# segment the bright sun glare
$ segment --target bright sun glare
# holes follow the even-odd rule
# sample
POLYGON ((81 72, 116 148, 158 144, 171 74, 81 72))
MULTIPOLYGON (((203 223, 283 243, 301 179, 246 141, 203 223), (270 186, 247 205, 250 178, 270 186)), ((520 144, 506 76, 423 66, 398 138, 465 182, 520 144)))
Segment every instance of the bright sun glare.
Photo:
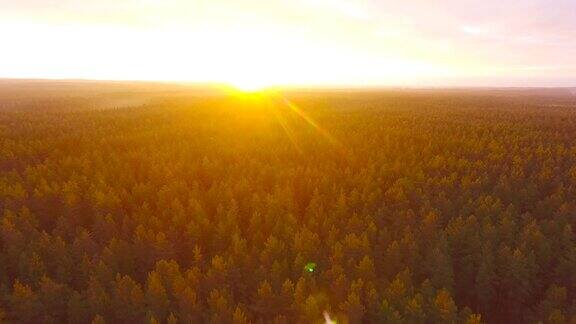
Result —
POLYGON ((238 80, 230 82, 232 86, 239 90, 243 92, 255 92, 263 90, 266 88, 271 86, 272 85, 265 82, 254 80, 245 79, 243 80, 238 80))
MULTIPOLYGON (((233 78, 228 83, 237 89, 243 92, 257 92, 263 90, 272 86, 272 82, 267 82, 262 78, 250 77, 247 75, 243 75, 239 74, 233 78)), ((260 71, 253 71, 253 73, 257 73, 260 71)))

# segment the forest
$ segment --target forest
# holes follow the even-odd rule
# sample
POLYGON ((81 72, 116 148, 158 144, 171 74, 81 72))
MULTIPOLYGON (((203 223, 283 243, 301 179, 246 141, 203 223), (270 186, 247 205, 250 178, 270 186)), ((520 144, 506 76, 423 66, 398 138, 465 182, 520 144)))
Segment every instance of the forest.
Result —
POLYGON ((8 323, 534 323, 576 323, 576 143, 576 97, 568 90, 358 90, 262 92, 202 91, 187 86, 107 84, 33 84, 0 82, 0 321, 8 323))

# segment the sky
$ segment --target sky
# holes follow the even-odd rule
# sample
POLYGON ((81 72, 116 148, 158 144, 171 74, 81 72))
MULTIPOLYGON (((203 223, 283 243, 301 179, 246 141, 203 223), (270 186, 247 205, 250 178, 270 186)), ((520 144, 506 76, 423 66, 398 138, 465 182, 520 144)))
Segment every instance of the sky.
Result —
POLYGON ((576 0, 255 0, 0 0, 0 77, 38 78, 187 81, 225 83, 248 87, 277 85, 344 86, 576 86, 576 0))

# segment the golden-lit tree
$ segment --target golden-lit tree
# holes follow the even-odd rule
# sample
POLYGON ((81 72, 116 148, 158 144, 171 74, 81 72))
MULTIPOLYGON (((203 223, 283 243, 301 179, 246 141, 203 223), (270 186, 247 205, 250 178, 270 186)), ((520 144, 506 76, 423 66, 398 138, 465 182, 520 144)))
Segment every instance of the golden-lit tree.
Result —
POLYGON ((50 109, 10 109, 0 113, 0 311, 5 321, 29 323, 199 323, 285 323, 322 321, 325 311, 333 319, 352 323, 503 322, 566 322, 576 318, 576 243, 573 229, 576 219, 576 112, 570 108, 539 105, 523 97, 496 96, 492 94, 391 92, 384 94, 292 94, 289 106, 275 94, 255 98, 221 97, 167 97, 145 107, 95 111, 51 104, 50 109))

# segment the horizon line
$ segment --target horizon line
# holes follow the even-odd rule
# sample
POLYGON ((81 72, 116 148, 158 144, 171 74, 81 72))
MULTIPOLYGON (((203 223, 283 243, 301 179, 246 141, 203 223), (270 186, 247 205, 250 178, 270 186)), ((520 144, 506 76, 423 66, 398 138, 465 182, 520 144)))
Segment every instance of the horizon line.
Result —
MULTIPOLYGON (((449 84, 427 85, 397 85, 385 84, 379 85, 345 84, 332 84, 272 85, 267 87, 263 87, 263 90, 270 89, 302 90, 310 89, 311 90, 376 90, 383 89, 398 90, 402 89, 411 90, 486 90, 508 89, 510 90, 533 89, 576 89, 576 80, 573 85, 501 85, 467 84, 459 85, 449 84)), ((226 82, 206 81, 165 80, 145 79, 115 79, 93 78, 76 78, 44 77, 9 77, 0 76, 0 81, 59 82, 70 82, 87 83, 91 82, 100 83, 130 83, 155 84, 207 87, 210 88, 234 88, 234 85, 226 82)))

